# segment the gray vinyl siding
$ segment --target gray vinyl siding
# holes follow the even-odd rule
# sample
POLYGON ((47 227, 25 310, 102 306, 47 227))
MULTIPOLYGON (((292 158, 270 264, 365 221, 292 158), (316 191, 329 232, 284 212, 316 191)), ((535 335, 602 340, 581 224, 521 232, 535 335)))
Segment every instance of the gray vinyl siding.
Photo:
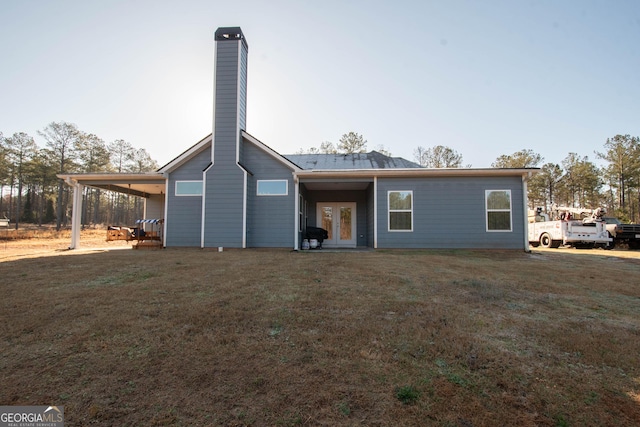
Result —
POLYGON ((159 219, 164 218, 164 201, 165 197, 162 195, 152 195, 145 200, 145 219, 159 219))
POLYGON ((239 135, 238 98, 238 85, 239 79, 238 60, 240 41, 221 42, 217 42, 215 104, 214 149, 214 166, 229 162, 236 164, 236 147, 239 135))
POLYGON ((206 175, 205 229, 204 242, 204 247, 224 247, 241 248, 243 243, 243 206, 244 174, 238 165, 220 165, 214 164, 206 175))
POLYGON ((356 202, 356 220, 357 246, 364 246, 373 245, 368 243, 367 222, 368 215, 367 202, 367 190, 358 191, 354 190, 348 191, 329 191, 319 190, 308 192, 309 210, 309 225, 316 226, 317 222, 317 203, 348 202, 356 202))
POLYGON ((449 177, 445 178, 399 179, 378 178, 378 248, 522 248, 524 231, 522 186, 521 177, 449 177), (512 232, 486 232, 485 191, 487 189, 511 190, 512 204, 512 232), (413 232, 388 232, 388 191, 404 191, 413 190, 413 232))
POLYGON ((208 149, 202 151, 189 161, 182 165, 174 171, 170 173, 168 181, 167 201, 168 205, 166 221, 166 226, 167 230, 165 238, 165 246, 194 246, 199 247, 201 239, 201 226, 202 196, 175 196, 175 185, 176 181, 188 180, 201 181, 203 176, 203 171, 210 162, 210 152, 208 149))
POLYGON ((247 198, 247 247, 293 247, 296 234, 295 225, 295 219, 298 213, 295 209, 295 188, 292 175, 292 170, 279 161, 255 146, 251 143, 245 142, 243 164, 252 175, 248 175, 247 198), (288 191, 287 196, 257 196, 257 180, 286 180, 288 191))

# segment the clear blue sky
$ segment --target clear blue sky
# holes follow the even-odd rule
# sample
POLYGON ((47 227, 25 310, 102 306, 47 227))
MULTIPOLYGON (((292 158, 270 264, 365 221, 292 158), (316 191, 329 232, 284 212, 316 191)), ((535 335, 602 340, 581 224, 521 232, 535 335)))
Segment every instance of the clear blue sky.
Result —
POLYGON ((337 142, 342 134, 353 131, 363 134, 371 150, 381 144, 395 155, 411 159, 416 146, 447 145, 462 154, 464 164, 487 168, 498 156, 529 148, 541 154, 547 162, 560 163, 571 151, 595 160, 594 150, 602 151, 606 139, 619 133, 640 136, 640 1, 593 0, 417 1, 284 1, 181 0, 177 1, 46 1, 0 0, 0 130, 7 136, 22 130, 44 144, 37 132, 53 121, 68 121, 108 142, 123 138, 135 146, 144 148, 163 165, 212 131, 213 33, 218 26, 241 26, 249 45, 249 73, 247 131, 279 152, 287 154, 328 141, 337 142))

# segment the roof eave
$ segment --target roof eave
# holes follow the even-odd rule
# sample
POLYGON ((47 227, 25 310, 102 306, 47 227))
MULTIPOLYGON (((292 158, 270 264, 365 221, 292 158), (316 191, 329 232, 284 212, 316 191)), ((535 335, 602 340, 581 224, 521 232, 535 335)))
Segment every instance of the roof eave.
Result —
POLYGON ((147 181, 164 180, 165 178, 162 173, 156 172, 145 172, 141 173, 91 173, 69 174, 57 174, 56 176, 60 179, 67 180, 67 179, 88 181, 86 180, 96 180, 103 179, 118 180, 122 181, 129 180, 147 181))
POLYGON ((302 168, 285 157, 247 132, 242 129, 242 137, 246 139, 252 143, 257 147, 266 153, 270 155, 275 159, 286 166, 291 169, 296 173, 303 170, 302 168))
POLYGON ((156 171, 163 174, 172 172, 172 171, 194 157, 198 154, 209 145, 212 141, 212 134, 210 134, 204 138, 165 165, 156 171))

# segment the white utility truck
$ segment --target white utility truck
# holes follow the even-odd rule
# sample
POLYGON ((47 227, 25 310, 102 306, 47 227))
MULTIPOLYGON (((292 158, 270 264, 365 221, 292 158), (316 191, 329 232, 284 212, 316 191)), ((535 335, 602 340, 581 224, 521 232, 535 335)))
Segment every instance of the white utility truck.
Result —
POLYGON ((607 231, 605 222, 603 218, 606 213, 606 209, 600 208, 593 210, 552 205, 551 215, 543 213, 542 208, 538 208, 534 211, 529 211, 528 236, 529 243, 535 247, 540 246, 546 248, 557 248, 561 246, 573 246, 577 248, 592 248, 597 247, 608 248, 613 247, 613 240, 607 231))

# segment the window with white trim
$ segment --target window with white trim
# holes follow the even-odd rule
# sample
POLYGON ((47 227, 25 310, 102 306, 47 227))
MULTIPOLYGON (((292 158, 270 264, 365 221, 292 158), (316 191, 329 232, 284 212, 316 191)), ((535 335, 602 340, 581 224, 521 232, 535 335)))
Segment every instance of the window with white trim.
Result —
POLYGON ((203 191, 203 181, 175 181, 175 196, 201 196, 203 191))
POLYGON ((485 190, 486 212, 486 230, 489 232, 508 232, 512 231, 512 213, 511 190, 485 190))
POLYGON ((257 196, 284 196, 288 195, 288 180, 257 180, 257 196))
POLYGON ((409 232, 413 231, 413 191, 388 191, 388 231, 400 231, 409 232))
POLYGON ((299 211, 299 232, 302 232, 303 230, 303 208, 304 204, 303 201, 303 197, 301 193, 299 196, 299 207, 298 205, 299 211))

